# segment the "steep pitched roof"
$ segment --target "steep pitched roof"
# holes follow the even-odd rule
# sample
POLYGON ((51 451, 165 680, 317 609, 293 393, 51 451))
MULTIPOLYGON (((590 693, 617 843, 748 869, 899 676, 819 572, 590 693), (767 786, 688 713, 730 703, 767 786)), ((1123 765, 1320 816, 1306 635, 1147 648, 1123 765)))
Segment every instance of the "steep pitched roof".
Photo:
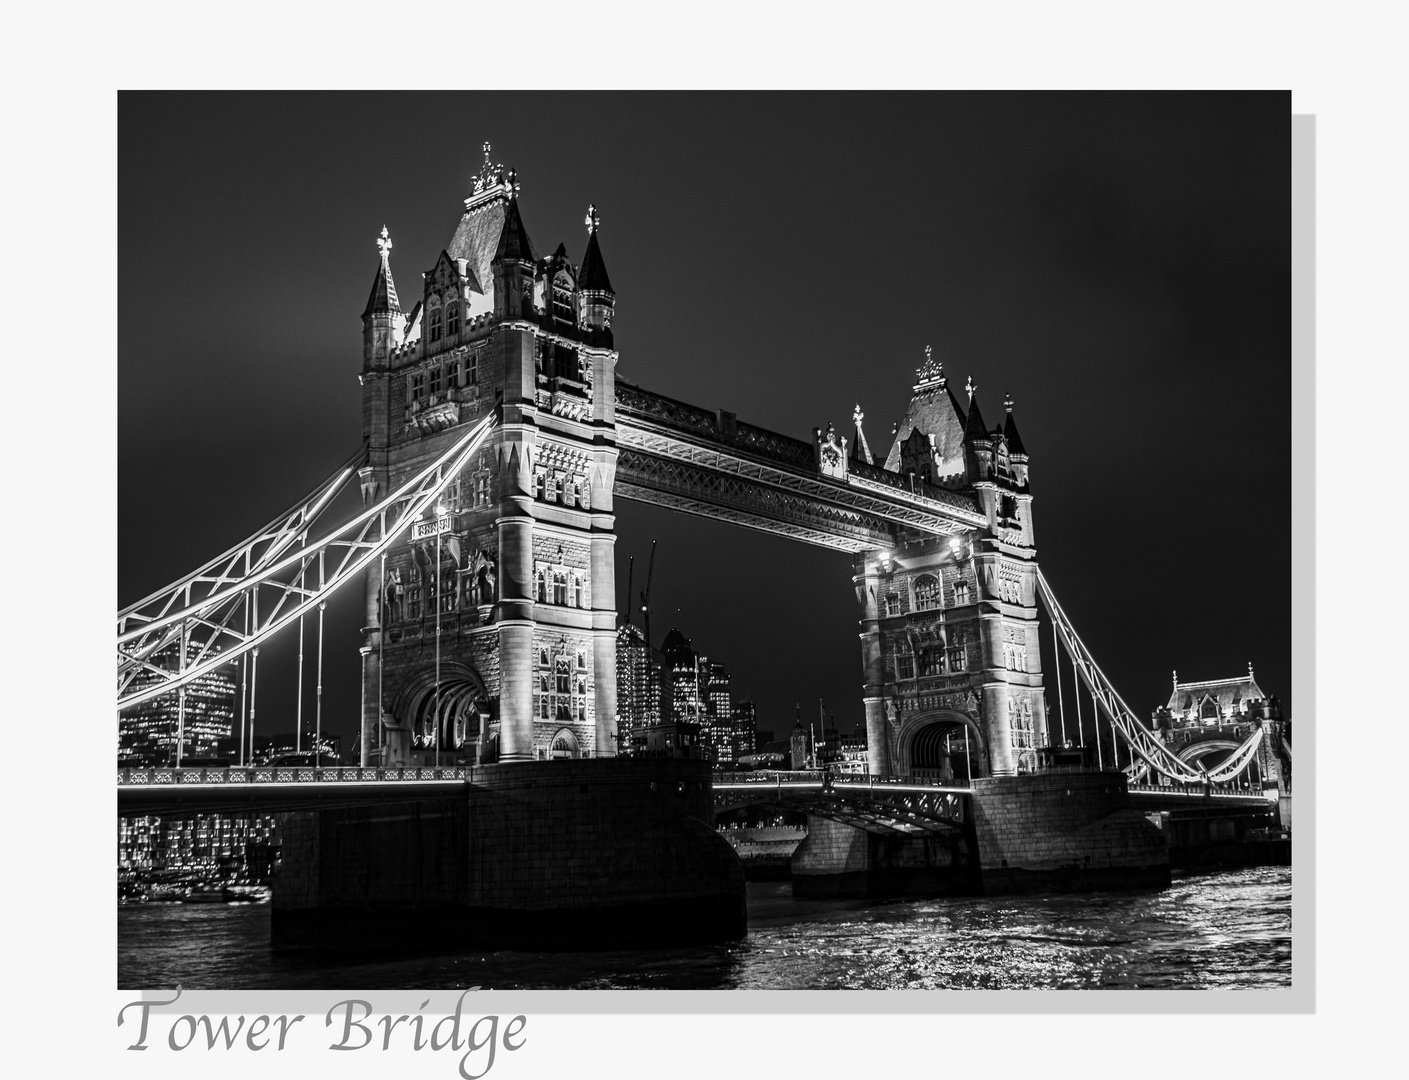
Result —
POLYGON ((579 289, 614 293, 601 254, 596 231, 590 232, 579 278, 579 289))
POLYGON ((516 199, 510 199, 505 214, 502 230, 500 234, 493 259, 495 263, 510 260, 537 262, 538 256, 523 224, 518 208, 516 199))
POLYGON ((507 198, 495 198, 476 205, 464 213, 446 250, 451 258, 467 260, 471 287, 483 295, 488 295, 492 286, 492 263, 503 228, 508 202, 507 198))
POLYGON ((917 427, 925 436, 932 436, 937 462, 937 476, 948 476, 963 469, 964 412, 944 383, 932 383, 915 392, 896 431, 896 437, 884 463, 886 470, 900 472, 901 448, 917 427))
POLYGON ((1212 697, 1218 704, 1221 711, 1226 711, 1247 700, 1264 699, 1268 697, 1256 683, 1251 671, 1246 675, 1229 679, 1182 683, 1176 683, 1166 707, 1175 712, 1185 712, 1190 709, 1196 709, 1208 697, 1212 697))

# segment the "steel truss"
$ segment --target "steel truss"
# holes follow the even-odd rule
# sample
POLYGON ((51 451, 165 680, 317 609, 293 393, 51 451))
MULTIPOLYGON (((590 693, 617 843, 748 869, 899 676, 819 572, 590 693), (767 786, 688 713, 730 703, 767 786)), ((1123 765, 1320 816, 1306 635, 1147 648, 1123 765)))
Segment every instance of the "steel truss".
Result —
POLYGON ((342 473, 282 521, 198 571, 119 614, 117 644, 119 710, 174 691, 251 650, 314 607, 322 607, 333 593, 356 577, 414 522, 426 513, 487 437, 495 421, 491 415, 469 430, 444 453, 384 499, 316 542, 308 542, 308 527, 348 478, 342 473), (175 671, 151 662, 155 651, 172 642, 181 643, 175 671), (219 575, 210 572, 218 565, 225 568, 219 575))
POLYGON ((832 479, 788 462, 768 463, 725 443, 704 443, 664 429, 641 418, 617 415, 617 493, 626 497, 716 516, 729 516, 738 523, 850 553, 894 546, 899 527, 946 535, 966 534, 987 521, 976 508, 938 500, 858 477, 853 481, 832 479))
POLYGON ((161 621, 178 606, 189 607, 194 602, 204 602, 224 587, 266 567, 296 543, 305 539, 309 530, 367 458, 365 445, 300 502, 292 506, 251 536, 172 584, 117 612, 117 634, 120 640, 126 636, 130 642, 119 661, 119 696, 140 671, 162 671, 148 661, 153 656, 178 640, 180 626, 161 621), (131 636, 140 629, 147 632, 131 636))
POLYGON ((1036 578, 1041 598, 1069 655, 1091 694, 1135 757, 1125 771, 1131 781, 1137 781, 1152 771, 1179 783, 1204 785, 1228 782, 1248 767, 1262 741, 1263 730, 1260 725, 1223 764, 1210 772, 1197 764, 1184 761, 1142 724, 1111 685, 1075 632, 1042 572, 1038 568, 1036 578))
POLYGON ((714 788, 715 810, 720 813, 750 805, 763 805, 807 813, 874 833, 911 836, 926 833, 950 833, 963 827, 966 817, 967 790, 927 788, 915 785, 872 784, 852 782, 796 781, 780 782, 755 781, 733 784, 715 782, 714 788))

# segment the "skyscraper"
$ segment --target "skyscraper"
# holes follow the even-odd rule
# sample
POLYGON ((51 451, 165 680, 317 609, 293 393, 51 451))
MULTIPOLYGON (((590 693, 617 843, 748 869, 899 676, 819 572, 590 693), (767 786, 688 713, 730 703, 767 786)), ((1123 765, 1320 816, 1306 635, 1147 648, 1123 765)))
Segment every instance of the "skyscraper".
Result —
MULTIPOLYGON (((237 680, 223 666, 186 684, 184 696, 175 691, 152 698, 125 711, 119 716, 119 764, 175 763, 178 758, 211 756, 216 754, 219 741, 233 737, 237 680), (178 756, 178 733, 183 744, 178 756)), ((172 671, 179 665, 179 646, 174 643, 153 655, 152 663, 172 671)), ((134 687, 140 688, 158 681, 154 673, 142 672, 136 676, 134 687)), ((195 661, 196 646, 188 644, 187 660, 195 661)))

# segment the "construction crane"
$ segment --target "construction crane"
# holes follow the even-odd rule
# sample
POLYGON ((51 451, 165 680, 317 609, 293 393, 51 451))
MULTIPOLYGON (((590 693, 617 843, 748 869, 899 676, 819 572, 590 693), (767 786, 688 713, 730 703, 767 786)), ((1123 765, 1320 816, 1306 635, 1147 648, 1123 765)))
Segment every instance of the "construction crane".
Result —
POLYGON ((633 621, 631 603, 632 582, 634 571, 634 556, 629 556, 628 567, 628 586, 625 611, 626 625, 631 626, 633 621))
POLYGON ((648 650, 651 646, 651 641, 649 623, 649 599, 653 574, 654 561, 657 541, 653 538, 645 589, 640 593, 641 607, 643 615, 643 629, 648 650))

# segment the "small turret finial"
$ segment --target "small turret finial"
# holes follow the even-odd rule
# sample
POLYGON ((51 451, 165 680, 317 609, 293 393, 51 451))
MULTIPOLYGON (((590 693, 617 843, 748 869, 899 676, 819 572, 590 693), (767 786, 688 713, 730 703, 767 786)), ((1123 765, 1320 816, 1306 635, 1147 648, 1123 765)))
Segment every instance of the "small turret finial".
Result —
POLYGON ((589 204, 585 222, 590 236, 596 232, 600 226, 600 219, 595 204, 589 204))
POLYGON ((1177 669, 1172 672, 1172 679, 1175 687, 1177 688, 1178 684, 1177 675, 1177 669))
POLYGON ((393 245, 385 224, 376 242, 381 256, 383 260, 387 260, 389 252, 393 245))
POLYGON ((483 145, 484 161, 478 174, 473 181, 473 195, 479 195, 489 189, 502 175, 502 166, 492 163, 490 158, 491 144, 486 141, 483 145))
POLYGON ((1250 660, 1248 663, 1248 670, 1249 680, 1253 679, 1254 675, 1254 671, 1252 662, 1250 660))
POLYGON ((511 198, 517 198, 520 187, 517 177, 516 170, 511 166, 507 173, 506 179, 511 198))
POLYGON ((971 403, 977 388, 977 384, 975 384, 971 376, 969 376, 966 381, 966 386, 965 388, 968 394, 971 403))
POLYGON ((853 423, 859 428, 864 417, 864 413, 862 412, 858 402, 855 406, 853 412, 853 423))
POLYGON ((1010 394, 1005 394, 1005 399, 1004 403, 1007 412, 1011 414, 1014 402, 1010 394))

